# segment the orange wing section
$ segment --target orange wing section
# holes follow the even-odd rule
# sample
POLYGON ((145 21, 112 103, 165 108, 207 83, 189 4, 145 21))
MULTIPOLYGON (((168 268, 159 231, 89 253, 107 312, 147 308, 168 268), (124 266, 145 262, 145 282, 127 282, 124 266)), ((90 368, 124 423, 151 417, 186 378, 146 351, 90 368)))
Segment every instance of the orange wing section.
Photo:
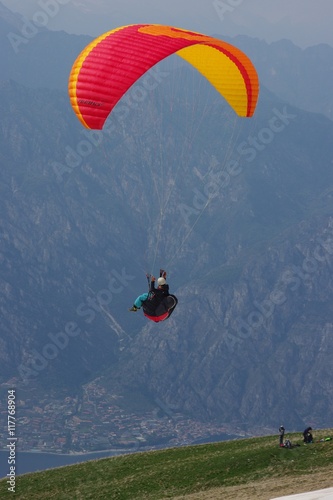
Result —
POLYGON ((253 115, 258 100, 259 84, 257 73, 250 59, 241 51, 232 45, 215 38, 198 33, 164 25, 131 25, 118 28, 101 35, 85 48, 74 63, 69 79, 69 93, 72 106, 81 123, 87 128, 101 129, 113 108, 130 87, 148 70, 163 59, 175 53, 195 67, 216 89, 227 101, 239 116, 249 117, 253 115))

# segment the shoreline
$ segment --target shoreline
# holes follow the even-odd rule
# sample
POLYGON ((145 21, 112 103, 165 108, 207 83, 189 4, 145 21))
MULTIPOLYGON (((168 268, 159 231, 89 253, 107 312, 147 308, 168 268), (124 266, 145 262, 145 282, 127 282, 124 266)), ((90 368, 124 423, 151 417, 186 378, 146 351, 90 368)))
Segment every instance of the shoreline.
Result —
MULTIPOLYGON (((27 455, 28 453, 35 454, 45 454, 50 455, 67 457, 84 456, 93 454, 112 453, 125 453, 131 450, 122 449, 116 450, 112 449, 108 450, 99 450, 95 451, 79 452, 59 453, 55 452, 36 449, 31 449, 33 450, 18 450, 18 454, 26 453, 27 455)), ((7 452, 8 450, 6 448, 2 449, 1 447, 0 452, 7 452)))
MULTIPOLYGON (((169 444, 171 445, 164 444, 160 444, 149 446, 141 445, 135 447, 129 448, 117 448, 101 450, 80 452, 72 452, 66 453, 44 450, 37 449, 23 450, 18 450, 18 454, 26 453, 27 454, 41 454, 58 456, 67 457, 77 457, 90 455, 97 454, 104 454, 112 453, 116 455, 133 453, 138 452, 142 452, 153 451, 162 449, 175 448, 186 446, 194 446, 202 444, 211 443, 215 441, 205 440, 202 442, 196 440, 193 442, 189 443, 169 444)), ((220 441, 227 441, 235 439, 241 439, 241 437, 234 434, 223 434, 229 438, 220 441)), ((0 448, 0 452, 6 452, 8 448, 0 448)))

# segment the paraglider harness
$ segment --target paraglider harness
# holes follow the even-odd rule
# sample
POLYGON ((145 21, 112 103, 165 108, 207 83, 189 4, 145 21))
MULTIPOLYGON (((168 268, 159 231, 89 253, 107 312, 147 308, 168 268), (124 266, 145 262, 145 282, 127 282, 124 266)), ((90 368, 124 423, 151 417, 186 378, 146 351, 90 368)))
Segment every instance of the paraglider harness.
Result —
POLYGON ((168 293, 160 299, 156 293, 155 289, 152 289, 151 275, 147 273, 146 276, 148 284, 148 297, 143 304, 143 312, 146 317, 154 322, 158 322, 163 321, 169 317, 172 313, 178 303, 178 299, 173 295, 168 293), (161 311, 158 311, 159 307, 161 311), (158 314, 152 314, 158 312, 158 314))
POLYGON ((280 444, 280 447, 290 449, 297 447, 301 446, 297 443, 296 444, 292 443, 288 438, 284 443, 280 444))

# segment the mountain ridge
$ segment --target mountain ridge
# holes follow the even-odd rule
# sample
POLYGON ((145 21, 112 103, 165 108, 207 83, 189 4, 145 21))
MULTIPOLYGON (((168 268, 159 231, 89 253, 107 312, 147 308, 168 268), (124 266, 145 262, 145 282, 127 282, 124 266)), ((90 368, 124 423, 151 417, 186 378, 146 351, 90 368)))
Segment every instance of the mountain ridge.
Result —
MULTIPOLYGON (((319 112, 332 119, 333 107, 330 84, 332 77, 333 48, 325 44, 319 44, 303 49, 286 39, 269 43, 259 39, 241 35, 232 38, 218 34, 216 36, 236 45, 252 59, 258 71, 261 83, 284 101, 307 111, 319 112)), ((86 35, 72 35, 65 32, 55 32, 39 26, 6 8, 1 3, 0 18, 3 23, 0 27, 0 38, 3 48, 1 60, 2 71, 6 79, 12 78, 29 86, 38 87, 43 87, 66 90, 68 77, 73 62, 79 54, 93 38, 86 35), (22 31, 22 22, 26 30, 22 31), (27 28, 27 22, 32 26, 27 28)))

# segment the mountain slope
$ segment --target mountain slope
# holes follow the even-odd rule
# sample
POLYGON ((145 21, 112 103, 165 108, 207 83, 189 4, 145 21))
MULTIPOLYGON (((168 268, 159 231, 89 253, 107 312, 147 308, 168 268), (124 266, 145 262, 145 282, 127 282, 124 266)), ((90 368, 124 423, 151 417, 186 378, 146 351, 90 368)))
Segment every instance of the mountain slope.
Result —
POLYGON ((76 393, 84 383, 102 375, 101 383, 114 392, 127 396, 134 392, 162 401, 166 406, 203 420, 226 422, 251 432, 256 426, 274 426, 282 420, 294 429, 310 421, 325 427, 332 416, 330 369, 332 349, 331 275, 332 127, 330 120, 292 108, 262 88, 258 112, 253 120, 237 120, 209 87, 191 72, 164 66, 151 77, 157 85, 138 100, 136 90, 119 107, 103 133, 83 131, 70 110, 65 92, 28 89, 13 82, 2 83, 1 93, 2 128, 0 132, 1 156, 1 247, 2 273, 1 381, 17 376, 17 384, 76 393), (161 265, 168 270, 171 289, 179 297, 179 306, 168 322, 159 326, 146 323, 140 312, 132 316, 127 310, 134 298, 146 288, 145 271, 157 271, 161 265))

